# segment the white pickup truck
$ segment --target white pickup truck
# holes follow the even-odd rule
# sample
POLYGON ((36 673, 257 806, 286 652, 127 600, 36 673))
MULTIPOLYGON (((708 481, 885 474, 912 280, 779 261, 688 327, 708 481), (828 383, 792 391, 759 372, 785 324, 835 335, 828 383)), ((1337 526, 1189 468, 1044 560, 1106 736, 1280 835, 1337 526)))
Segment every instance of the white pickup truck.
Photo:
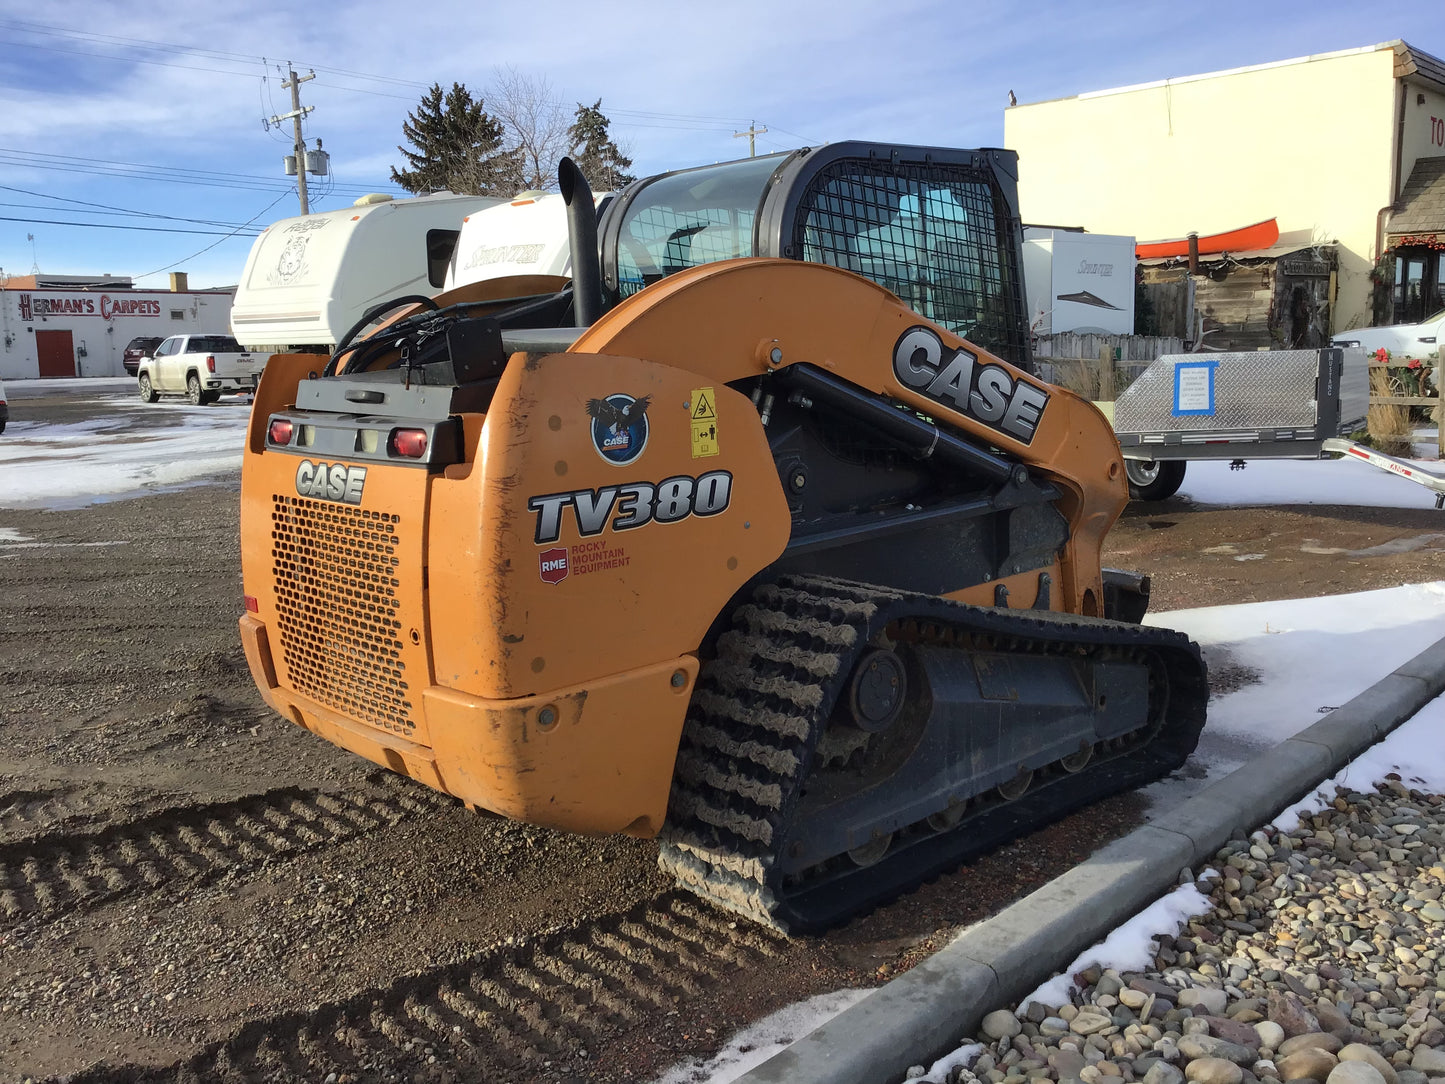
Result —
POLYGON ((195 406, 215 402, 223 393, 249 391, 255 388, 270 354, 248 352, 231 336, 216 334, 173 335, 160 343, 151 357, 140 359, 137 375, 139 395, 144 402, 153 403, 162 395, 182 395, 195 406))
POLYGON ((1332 346, 1358 346, 1371 353, 1383 347, 1398 361, 1412 358, 1427 359, 1445 344, 1445 310, 1440 310, 1418 324, 1406 324, 1366 328, 1336 333, 1332 338, 1332 346))

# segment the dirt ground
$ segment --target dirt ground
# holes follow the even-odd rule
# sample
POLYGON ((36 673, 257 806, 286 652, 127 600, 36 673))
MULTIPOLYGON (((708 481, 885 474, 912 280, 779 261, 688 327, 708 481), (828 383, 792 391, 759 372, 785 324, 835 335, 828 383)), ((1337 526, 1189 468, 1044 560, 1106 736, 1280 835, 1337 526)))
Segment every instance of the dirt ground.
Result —
MULTIPOLYGON (((403 1080, 646 1080, 686 1054, 711 1052, 735 1028, 797 999, 843 986, 876 984, 1138 822, 1140 804, 1130 795, 1099 804, 825 936, 782 941, 676 894, 657 870, 650 842, 582 839, 485 818, 336 749, 269 713, 254 690, 236 637, 240 603, 235 479, 216 484, 69 511, 0 511, 0 653, 0 1081, 78 1074, 80 1079, 403 1080)), ((1130 508, 1111 537, 1107 563, 1152 574, 1155 610, 1335 593, 1439 579, 1445 522, 1440 512, 1354 508, 1201 509, 1176 499, 1130 508)))

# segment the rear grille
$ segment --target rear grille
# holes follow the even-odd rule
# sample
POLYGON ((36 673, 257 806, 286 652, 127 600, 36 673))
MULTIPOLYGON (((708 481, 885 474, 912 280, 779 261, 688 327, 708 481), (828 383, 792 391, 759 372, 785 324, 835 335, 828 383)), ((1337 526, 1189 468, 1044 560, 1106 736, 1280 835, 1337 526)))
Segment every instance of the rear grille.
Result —
POLYGON ((407 736, 414 731, 397 612, 399 515, 278 494, 273 497, 273 562, 281 648, 293 689, 349 717, 407 736))

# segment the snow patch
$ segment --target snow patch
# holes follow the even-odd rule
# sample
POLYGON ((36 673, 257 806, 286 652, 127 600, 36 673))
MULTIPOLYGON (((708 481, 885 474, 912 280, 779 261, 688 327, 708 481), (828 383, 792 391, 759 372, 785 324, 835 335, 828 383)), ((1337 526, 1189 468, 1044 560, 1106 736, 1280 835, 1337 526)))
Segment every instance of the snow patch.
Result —
POLYGON ((1435 582, 1342 595, 1173 611, 1147 616, 1146 623, 1183 631, 1208 651, 1212 648, 1259 672, 1259 681, 1226 694, 1209 704, 1206 736, 1225 736, 1255 748, 1274 745, 1317 721, 1322 711, 1341 706, 1436 641, 1445 631, 1445 582, 1435 582))
POLYGON ((168 404, 132 407, 103 401, 97 405, 112 411, 77 423, 28 427, 14 439, 0 441, 0 507, 61 509, 82 507, 99 501, 154 494, 239 471, 250 410, 240 403, 200 408, 168 404), (135 416, 140 410, 176 423, 134 432, 135 416))
POLYGON ((1397 728, 1304 798, 1283 810, 1273 821, 1274 825, 1286 831, 1294 831, 1308 817, 1322 810, 1333 801, 1337 788, 1366 792, 1393 773, 1408 788, 1434 794, 1445 794, 1445 744, 1439 739, 1445 724, 1445 696, 1427 705, 1411 719, 1397 728))
POLYGON ((925 1075, 913 1079, 924 1084, 945 1084, 949 1072, 956 1066, 968 1066, 985 1049, 982 1044, 970 1043, 962 1046, 934 1062, 925 1075))
POLYGON ((736 1033, 719 1053, 710 1059, 689 1058, 674 1065, 653 1084, 728 1084, 860 1001, 874 991, 847 989, 819 995, 786 1007, 736 1033))
MULTIPOLYGON (((1434 508, 1434 494, 1421 485, 1396 476, 1353 458, 1317 460, 1248 460, 1245 471, 1231 471, 1227 461, 1196 460, 1188 462, 1180 494, 1199 504, 1244 506, 1329 504, 1381 507, 1434 508)), ((1441 461, 1413 461, 1424 472, 1441 473, 1441 461)))
MULTIPOLYGON (((1042 984, 1020 1002, 1020 1014, 1029 1002, 1037 1002, 1053 1009, 1069 1003, 1074 984, 1073 974, 1090 967, 1111 968, 1121 971, 1144 971, 1152 966, 1155 952, 1154 941, 1161 936, 1176 936, 1188 921, 1211 910, 1213 904, 1193 883, 1182 886, 1151 904, 1108 935, 1105 939, 1079 954, 1063 972, 1042 984)), ((1202 876, 1207 879, 1218 875, 1212 869, 1202 876)))

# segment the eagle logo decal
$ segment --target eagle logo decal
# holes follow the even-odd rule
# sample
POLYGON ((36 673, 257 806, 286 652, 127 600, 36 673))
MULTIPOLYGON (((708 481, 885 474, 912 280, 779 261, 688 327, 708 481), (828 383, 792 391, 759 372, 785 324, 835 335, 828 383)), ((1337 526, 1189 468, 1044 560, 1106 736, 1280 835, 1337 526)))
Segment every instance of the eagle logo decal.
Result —
POLYGON ((633 462, 644 452, 649 430, 647 411, 652 396, 634 397, 619 392, 600 398, 588 399, 587 410, 591 418, 591 434, 594 446, 603 459, 616 465, 625 465, 633 462))

